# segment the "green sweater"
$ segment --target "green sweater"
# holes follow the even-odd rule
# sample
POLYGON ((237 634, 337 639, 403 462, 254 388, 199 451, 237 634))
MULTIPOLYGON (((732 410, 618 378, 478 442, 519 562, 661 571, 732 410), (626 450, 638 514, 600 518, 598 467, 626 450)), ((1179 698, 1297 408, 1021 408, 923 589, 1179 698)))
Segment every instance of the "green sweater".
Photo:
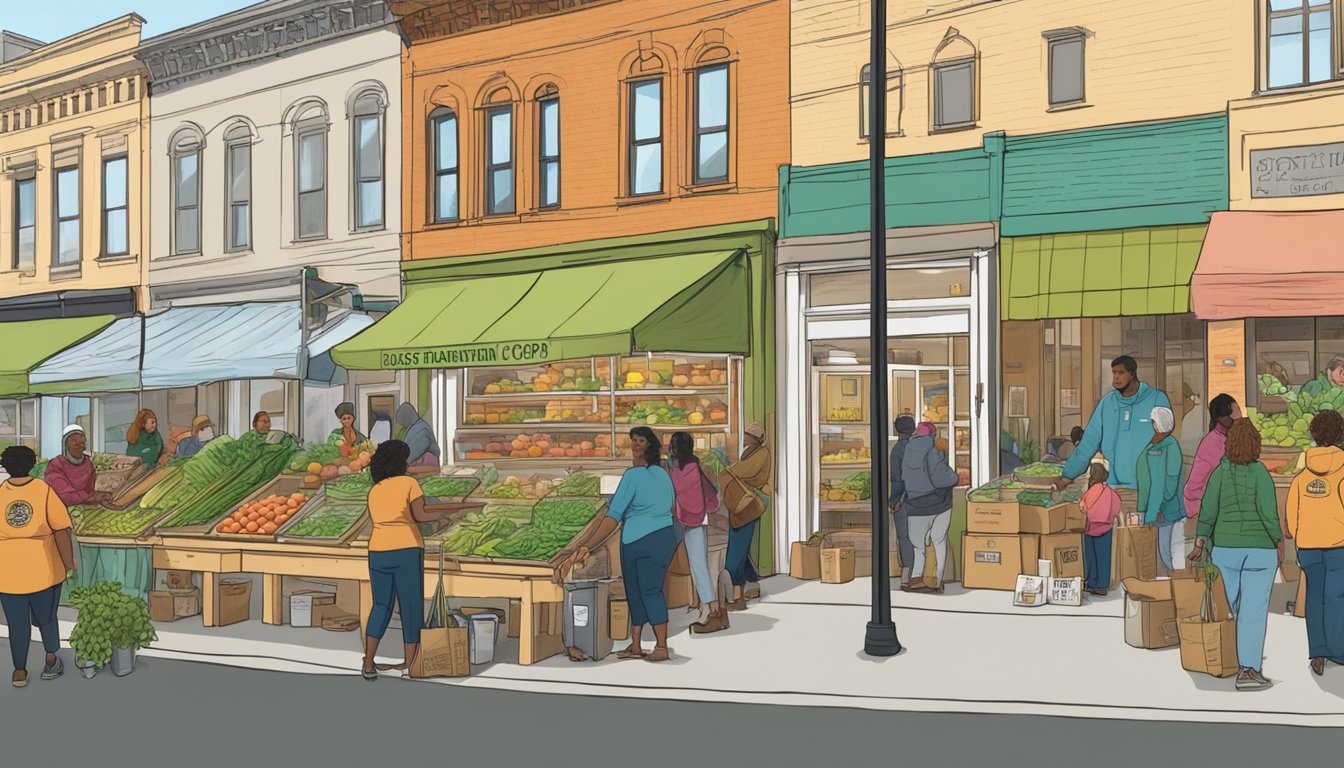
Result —
POLYGON ((1208 540, 1211 535, 1214 547, 1268 549, 1274 549, 1282 538, 1277 510, 1276 495, 1272 479, 1266 467, 1259 461, 1246 465, 1235 464, 1225 456, 1211 475, 1200 505, 1197 539, 1208 540))
POLYGON ((126 455, 140 458, 144 465, 154 465, 165 450, 162 435, 157 431, 152 433, 142 432, 138 442, 129 444, 126 451, 126 455))

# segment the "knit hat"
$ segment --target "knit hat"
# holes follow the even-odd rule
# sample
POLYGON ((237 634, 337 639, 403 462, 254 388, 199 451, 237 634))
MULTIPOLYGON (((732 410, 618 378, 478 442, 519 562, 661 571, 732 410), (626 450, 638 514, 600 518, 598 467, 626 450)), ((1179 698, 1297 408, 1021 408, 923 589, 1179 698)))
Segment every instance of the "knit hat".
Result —
POLYGON ((755 437, 759 440, 764 441, 766 434, 764 426, 759 422, 752 422, 746 426, 744 431, 747 436, 755 437))
POLYGON ((909 435, 913 434, 916 428, 916 423, 912 415, 904 414, 897 417, 894 424, 895 430, 899 435, 909 435))

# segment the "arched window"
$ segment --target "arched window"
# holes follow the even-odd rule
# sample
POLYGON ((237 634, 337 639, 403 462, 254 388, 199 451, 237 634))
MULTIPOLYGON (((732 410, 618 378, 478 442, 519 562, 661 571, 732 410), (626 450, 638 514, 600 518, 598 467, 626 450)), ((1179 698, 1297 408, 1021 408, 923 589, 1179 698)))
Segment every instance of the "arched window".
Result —
POLYGON ((545 84, 536 91, 535 100, 537 107, 537 162, 538 176, 537 183, 539 208, 552 208, 560 206, 560 109, 559 90, 554 84, 545 84))
POLYGON ((226 158, 226 184, 225 197, 227 209, 226 250, 232 252, 251 250, 252 244, 252 222, 251 209, 252 187, 252 144, 255 136, 249 124, 239 121, 224 132, 226 158))
POLYGON ((354 227, 356 231, 381 229, 384 225, 385 199, 384 124, 387 99, 381 89, 370 87, 360 92, 354 100, 350 110, 352 145, 352 203, 354 227))
POLYGON ((451 109, 441 106, 430 113, 430 129, 433 159, 432 166, 433 176, 431 197, 433 201, 432 220, 437 223, 453 221, 459 219, 459 154, 458 121, 457 114, 451 109))
POLYGON ((723 183, 729 180, 731 138, 730 133, 730 74, 729 53, 726 48, 714 47, 702 53, 692 73, 694 106, 693 167, 693 180, 695 184, 723 183))
POLYGON ((626 89, 626 124, 624 132, 627 146, 627 195, 632 197, 661 194, 665 191, 664 176, 665 157, 664 146, 664 103, 665 83, 669 69, 663 57, 652 49, 641 49, 627 72, 626 89))
MULTIPOLYGON (((901 120, 903 108, 903 72, 899 64, 889 57, 886 79, 886 136, 902 136, 901 120)), ((859 135, 862 140, 866 140, 870 137, 871 121, 871 93, 872 73, 871 64, 865 64, 861 69, 859 80, 859 135)))
POLYGON ((514 107, 509 90, 502 87, 490 93, 483 105, 486 167, 485 171, 485 210, 487 215, 504 215, 514 213, 516 209, 515 194, 515 168, 513 146, 513 119, 514 107))
POLYGON ((329 127, 327 111, 320 102, 310 101, 293 110, 292 129, 295 169, 295 239, 323 239, 327 237, 327 158, 327 142, 329 127))
POLYGON ((171 171, 172 175, 171 189, 173 216, 171 224, 171 253, 175 255, 201 253, 201 158, 205 143, 203 133, 193 125, 179 129, 170 140, 171 171))
POLYGON ((931 68, 933 115, 933 129, 937 131, 958 130, 974 127, 977 121, 978 57, 975 47, 954 28, 950 28, 935 52, 931 68))

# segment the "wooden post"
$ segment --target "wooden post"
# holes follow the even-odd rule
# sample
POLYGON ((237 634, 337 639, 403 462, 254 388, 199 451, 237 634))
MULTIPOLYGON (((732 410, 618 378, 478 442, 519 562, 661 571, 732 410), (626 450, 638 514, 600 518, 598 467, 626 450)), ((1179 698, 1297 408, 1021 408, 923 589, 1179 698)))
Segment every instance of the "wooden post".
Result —
POLYGON ((208 627, 218 626, 218 590, 219 574, 211 572, 202 572, 202 614, 203 626, 208 627))
POLYGON ((519 665, 529 665, 534 663, 536 635, 538 629, 535 611, 536 605, 530 587, 522 590, 519 626, 519 665))
POLYGON ((283 592, 282 588, 283 576, 276 574, 263 574, 262 578, 263 594, 263 623, 271 625, 279 625, 283 623, 283 592))

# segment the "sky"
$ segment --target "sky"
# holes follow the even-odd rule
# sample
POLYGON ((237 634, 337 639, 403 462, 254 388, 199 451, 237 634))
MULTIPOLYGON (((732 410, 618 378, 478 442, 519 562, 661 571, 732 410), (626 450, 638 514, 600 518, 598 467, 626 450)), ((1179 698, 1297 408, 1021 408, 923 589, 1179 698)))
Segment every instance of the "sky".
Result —
POLYGON ((253 4, 259 0, 0 0, 0 28, 49 43, 129 13, 137 13, 147 21, 141 34, 146 38, 158 35, 253 4))

